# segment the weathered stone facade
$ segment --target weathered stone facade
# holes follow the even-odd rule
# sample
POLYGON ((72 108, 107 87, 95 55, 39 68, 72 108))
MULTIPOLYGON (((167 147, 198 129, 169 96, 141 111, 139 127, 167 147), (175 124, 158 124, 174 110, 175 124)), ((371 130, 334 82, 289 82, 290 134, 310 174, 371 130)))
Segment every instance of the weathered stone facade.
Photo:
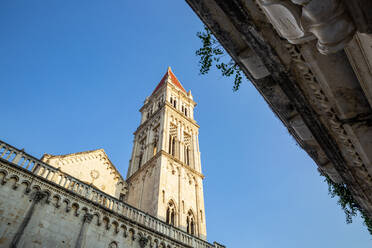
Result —
MULTIPOLYGON (((206 233, 200 159, 197 140, 198 127, 193 118, 191 107, 195 106, 191 93, 187 93, 189 113, 182 108, 183 117, 174 105, 170 106, 166 99, 159 106, 159 111, 147 116, 151 122, 142 119, 142 123, 136 132, 135 144, 128 174, 128 186, 102 149, 93 151, 59 156, 46 155, 40 160, 12 146, 0 141, 0 247, 64 247, 115 248, 119 247, 160 248, 187 247, 210 248, 224 248, 218 243, 211 244, 206 241, 206 233), (165 152, 169 130, 163 125, 181 124, 185 135, 190 134, 189 140, 183 137, 184 154, 175 145, 169 153, 165 152), (146 138, 148 142, 155 139, 155 143, 141 143, 143 136, 139 135, 144 130, 155 130, 159 131, 158 136, 151 134, 146 138), (139 163, 136 151, 140 144, 149 147, 139 151, 146 152, 147 157, 139 163)), ((174 95, 180 93, 175 90, 176 83, 170 79, 153 95, 157 97, 171 88, 174 95)), ((149 104, 147 103, 144 108, 147 112, 149 104)), ((169 71, 164 79, 168 79, 169 71)))

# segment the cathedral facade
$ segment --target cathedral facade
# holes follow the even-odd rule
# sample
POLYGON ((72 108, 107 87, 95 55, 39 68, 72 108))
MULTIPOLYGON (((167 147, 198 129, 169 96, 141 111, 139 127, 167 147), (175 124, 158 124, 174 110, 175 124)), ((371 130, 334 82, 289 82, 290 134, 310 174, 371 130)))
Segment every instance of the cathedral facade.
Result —
POLYGON ((134 134, 134 141, 131 159, 125 180, 102 149, 63 155, 55 155, 45 154, 40 160, 4 142, 0 143, 0 247, 142 247, 193 247, 218 248, 225 247, 215 242, 211 244, 206 241, 206 226, 201 165, 198 138, 198 125, 194 119, 194 108, 196 104, 191 93, 185 90, 169 67, 163 78, 141 108, 141 122, 134 134))

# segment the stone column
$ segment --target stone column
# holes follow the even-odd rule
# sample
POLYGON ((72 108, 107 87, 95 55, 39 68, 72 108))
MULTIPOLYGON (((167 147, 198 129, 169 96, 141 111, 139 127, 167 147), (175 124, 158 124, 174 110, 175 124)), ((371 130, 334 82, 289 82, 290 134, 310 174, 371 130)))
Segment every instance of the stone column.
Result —
POLYGON ((184 132, 183 132, 184 130, 182 124, 180 127, 180 137, 179 152, 179 160, 184 162, 185 161, 184 156, 184 132))
POLYGON ((198 183, 196 178, 195 181, 195 188, 196 204, 196 223, 197 227, 194 229, 196 229, 198 233, 198 237, 200 237, 200 221, 199 214, 200 210, 199 205, 199 196, 198 183))
POLYGON ((143 164, 147 162, 150 158, 152 144, 151 143, 152 130, 150 129, 152 129, 152 125, 149 125, 147 133, 145 148, 144 155, 143 154, 144 161, 143 159, 143 164))
POLYGON ((197 152, 198 147, 197 138, 197 134, 193 133, 192 136, 192 141, 191 143, 192 147, 190 153, 191 157, 190 159, 192 166, 196 171, 200 172, 198 162, 198 150, 197 152))
POLYGON ((181 189, 182 191, 181 186, 182 177, 181 172, 182 168, 178 168, 178 227, 181 228, 182 212, 181 208, 182 206, 181 189))
POLYGON ((162 119, 160 128, 161 136, 159 140, 161 140, 158 142, 161 142, 159 148, 161 150, 168 152, 169 150, 169 143, 168 145, 169 139, 169 122, 166 109, 165 107, 164 112, 164 118, 162 119))
POLYGON ((137 135, 136 135, 133 142, 133 147, 132 154, 130 162, 130 164, 127 174, 127 178, 131 176, 133 174, 132 172, 135 166, 137 154, 138 146, 138 140, 137 135))
POLYGON ((30 220, 34 212, 36 204, 38 204, 46 195, 43 193, 39 191, 37 192, 36 192, 33 198, 33 200, 30 207, 27 212, 26 215, 17 231, 10 245, 10 248, 16 248, 24 232, 24 231, 29 223, 30 220))
POLYGON ((201 173, 202 173, 201 166, 201 162, 200 153, 199 146, 198 133, 195 134, 196 140, 196 146, 194 150, 196 151, 196 158, 195 158, 197 165, 197 171, 201 173))
POLYGON ((76 242, 75 247, 75 248, 79 248, 84 247, 83 244, 84 243, 87 229, 88 226, 91 222, 93 218, 93 215, 88 213, 86 213, 83 218, 83 222, 81 227, 80 230, 79 235, 76 242))
POLYGON ((142 176, 141 180, 142 178, 142 183, 140 197, 138 206, 140 206, 137 208, 141 209, 142 205, 142 201, 144 189, 146 176, 147 173, 145 172, 146 173, 142 176))

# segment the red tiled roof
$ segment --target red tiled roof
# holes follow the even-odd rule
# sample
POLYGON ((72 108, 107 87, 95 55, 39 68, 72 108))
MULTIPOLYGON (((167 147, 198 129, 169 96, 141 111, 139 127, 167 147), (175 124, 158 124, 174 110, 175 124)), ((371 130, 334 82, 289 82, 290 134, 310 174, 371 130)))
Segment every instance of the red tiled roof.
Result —
POLYGON ((171 82, 180 89, 186 93, 186 91, 171 70, 171 69, 169 66, 167 71, 155 89, 152 93, 153 94, 160 88, 161 88, 164 83, 165 83, 167 78, 170 77, 171 82))

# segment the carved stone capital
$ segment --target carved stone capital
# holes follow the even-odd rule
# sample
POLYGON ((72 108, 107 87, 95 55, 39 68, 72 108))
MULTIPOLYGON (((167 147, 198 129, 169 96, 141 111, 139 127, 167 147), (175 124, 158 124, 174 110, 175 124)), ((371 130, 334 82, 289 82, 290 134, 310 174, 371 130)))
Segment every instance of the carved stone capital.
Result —
POLYGON ((320 53, 324 54, 328 54, 336 52, 344 48, 353 37, 356 31, 356 29, 341 0, 292 0, 288 1, 282 0, 258 0, 267 17, 279 34, 281 36, 287 39, 290 43, 295 44, 303 43, 314 39, 318 39, 317 46, 320 53))
POLYGON ((305 31, 310 32, 318 39, 317 48, 323 54, 328 54, 336 52, 344 48, 352 38, 356 30, 352 21, 345 9, 343 3, 339 0, 313 0, 309 1, 301 0, 292 0, 292 2, 302 5, 301 26, 305 31))
POLYGON ((143 237, 140 237, 138 241, 140 245, 141 248, 143 248, 147 245, 148 241, 149 241, 147 237, 141 236, 143 237))
POLYGON ((93 215, 88 213, 86 213, 83 218, 83 222, 85 223, 89 223, 87 224, 91 223, 92 219, 93 219, 93 215))
POLYGON ((46 195, 45 193, 39 191, 37 192, 36 192, 33 198, 34 202, 37 203, 41 201, 46 195))
POLYGON ((265 14, 276 30, 279 34, 281 36, 289 41, 290 43, 295 44, 303 43, 304 42, 315 39, 315 37, 310 33, 303 30, 301 26, 301 6, 295 4, 289 1, 277 0, 259 0, 259 3, 265 14))

